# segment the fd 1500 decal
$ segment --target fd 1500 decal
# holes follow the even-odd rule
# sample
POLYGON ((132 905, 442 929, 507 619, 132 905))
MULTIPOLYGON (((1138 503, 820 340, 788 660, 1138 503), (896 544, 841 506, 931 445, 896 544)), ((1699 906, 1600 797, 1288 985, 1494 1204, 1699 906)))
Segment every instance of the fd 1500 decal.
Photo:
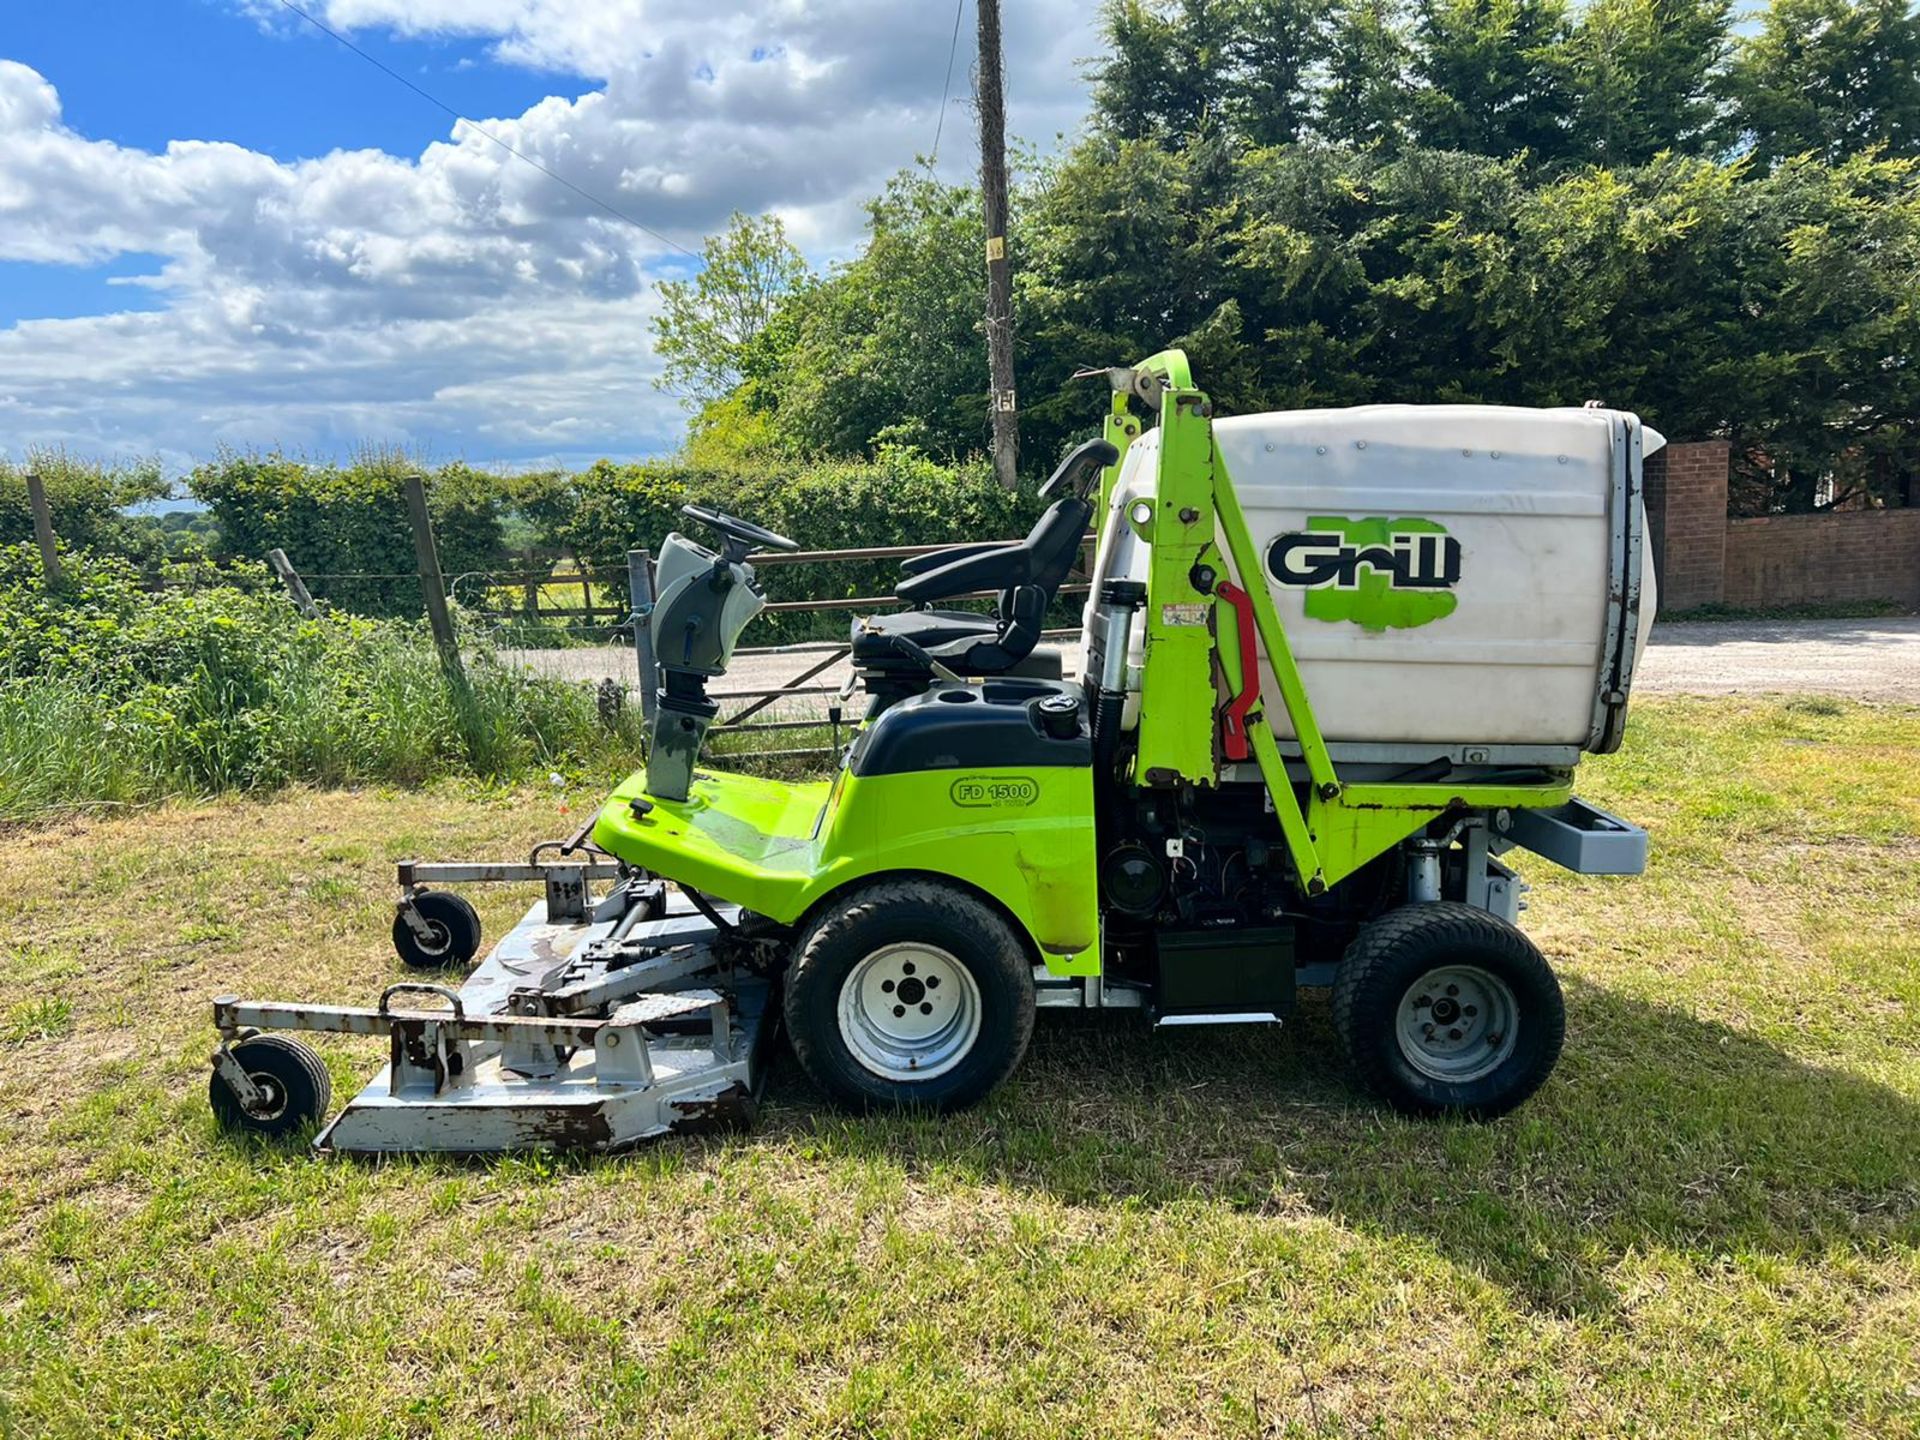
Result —
POLYGON ((1462 546, 1436 522, 1415 518, 1363 518, 1310 516, 1305 530, 1282 533, 1268 546, 1268 573, 1277 584, 1305 590, 1304 606, 1307 617, 1333 622, 1349 621, 1370 630, 1417 627, 1451 614, 1458 603, 1452 589, 1461 578, 1462 546))

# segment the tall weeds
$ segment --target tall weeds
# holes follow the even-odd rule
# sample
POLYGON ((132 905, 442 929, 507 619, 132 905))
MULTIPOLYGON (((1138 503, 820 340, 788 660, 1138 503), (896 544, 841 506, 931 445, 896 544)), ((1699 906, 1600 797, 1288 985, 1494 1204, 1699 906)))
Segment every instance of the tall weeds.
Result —
POLYGON ((450 684, 434 648, 419 626, 332 614, 304 621, 276 594, 226 586, 147 593, 125 567, 101 557, 74 557, 75 581, 58 595, 43 592, 27 554, 0 547, 0 821, 175 797, 268 789, 286 784, 419 783, 446 774, 505 780, 554 770, 598 770, 613 778, 638 757, 638 716, 629 712, 609 731, 585 687, 526 674, 479 651, 468 655, 466 685, 450 684))

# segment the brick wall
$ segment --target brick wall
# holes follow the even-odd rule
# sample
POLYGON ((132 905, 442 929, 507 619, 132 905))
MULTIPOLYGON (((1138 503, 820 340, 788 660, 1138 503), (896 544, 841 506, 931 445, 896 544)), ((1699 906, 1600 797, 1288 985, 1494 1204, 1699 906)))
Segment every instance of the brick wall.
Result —
POLYGON ((1730 447, 1726 441, 1672 442, 1646 461, 1643 478, 1659 584, 1659 605, 1662 610, 1684 609, 1720 601, 1724 589, 1727 533, 1727 489, 1730 447))
POLYGON ((1727 522, 1723 602, 1731 606, 1748 607, 1827 601, 1886 599, 1920 608, 1920 508, 1735 519, 1727 522))
POLYGON ((1889 600, 1920 608, 1920 508, 1731 519, 1726 516, 1729 446, 1723 441, 1672 443, 1645 462, 1644 491, 1662 612, 1718 603, 1744 608, 1853 600, 1889 600))

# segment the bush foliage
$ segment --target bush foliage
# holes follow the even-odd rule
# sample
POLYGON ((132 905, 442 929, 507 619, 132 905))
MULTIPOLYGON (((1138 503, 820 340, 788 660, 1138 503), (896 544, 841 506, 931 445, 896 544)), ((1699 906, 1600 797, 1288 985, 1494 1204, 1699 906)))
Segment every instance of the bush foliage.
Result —
POLYGON ((58 450, 31 455, 21 464, 0 460, 0 544, 33 541, 34 533, 26 476, 37 471, 43 482, 56 535, 65 543, 78 547, 102 547, 128 552, 142 551, 136 528, 123 513, 126 508, 166 497, 172 488, 156 463, 111 464, 85 460, 58 450))
MULTIPOLYGON (((314 595, 369 615, 419 615, 422 608, 415 549, 403 487, 405 476, 418 470, 403 456, 373 452, 348 465, 314 464, 275 453, 227 452, 191 473, 190 492, 209 507, 219 530, 215 553, 226 559, 259 562, 275 547, 287 551, 314 595)), ((449 581, 466 572, 493 570, 503 563, 503 522, 513 486, 497 477, 455 463, 427 475, 429 506, 442 568, 449 581)))
MULTIPOLYGON (((525 558, 507 549, 509 532, 533 551, 540 566, 567 555, 590 567, 603 582, 600 603, 625 604, 625 553, 636 546, 655 549, 670 530, 700 531, 680 516, 680 506, 693 501, 740 515, 788 535, 808 550, 971 542, 1022 534, 1037 510, 1030 493, 1006 493, 979 462, 939 466, 909 450, 886 446, 875 459, 834 462, 766 461, 737 455, 716 466, 673 461, 620 465, 604 461, 580 472, 494 475, 450 465, 429 476, 427 488, 442 565, 450 584, 464 573, 518 572, 525 558)), ((190 485, 218 519, 217 555, 232 562, 254 562, 276 547, 286 550, 316 596, 363 614, 416 617, 422 608, 412 538, 400 483, 406 467, 379 458, 351 466, 312 465, 277 455, 228 454, 194 472, 190 485)), ((897 562, 884 560, 763 569, 762 576, 775 600, 886 593, 896 578, 897 562)), ((845 616, 767 616, 752 633, 762 643, 844 633, 845 616)))
MULTIPOLYGON (((701 470, 673 463, 620 466, 603 463, 579 474, 555 478, 523 502, 541 532, 598 570, 623 574, 625 550, 640 543, 656 548, 667 532, 681 529, 702 542, 712 539, 678 513, 691 500, 751 519, 793 539, 804 549, 847 549, 897 545, 977 542, 1023 534, 1038 508, 1030 495, 1001 489, 983 463, 941 467, 907 451, 886 449, 872 462, 821 463, 776 469, 701 470)), ((760 576, 772 600, 886 594, 897 578, 897 559, 761 567, 760 576)), ((766 615, 756 622, 747 643, 772 643, 845 634, 847 616, 830 613, 766 615)))
POLYGON ((31 545, 0 546, 0 819, 20 819, 73 807, 278 786, 288 783, 417 782, 446 772, 498 779, 591 763, 611 771, 638 745, 631 716, 611 735, 599 722, 590 690, 534 677, 480 654, 469 657, 467 686, 451 685, 420 625, 329 611, 304 621, 264 569, 151 591, 125 559, 86 551, 71 554, 62 588, 47 592, 31 545))

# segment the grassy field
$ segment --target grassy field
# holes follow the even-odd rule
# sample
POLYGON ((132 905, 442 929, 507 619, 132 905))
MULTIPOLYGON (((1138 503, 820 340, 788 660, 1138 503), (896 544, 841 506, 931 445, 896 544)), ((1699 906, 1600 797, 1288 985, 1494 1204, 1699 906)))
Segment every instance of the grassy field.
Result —
MULTIPOLYGON (((511 854, 576 824, 592 795, 555 792, 301 793, 68 823, 0 838, 0 1431, 25 1435, 743 1435, 775 1430, 846 1435, 1920 1435, 1920 712, 1801 702, 1667 700, 1638 707, 1626 754, 1589 765, 1582 791, 1654 830, 1654 869, 1641 880, 1580 880, 1533 860, 1530 926, 1561 970, 1571 1011, 1566 1057, 1555 1079, 1517 1116, 1489 1127, 1403 1122, 1347 1089, 1319 994, 1283 1032, 1149 1033, 1127 1017, 1043 1017, 1026 1067, 991 1104, 954 1121, 848 1120, 824 1112, 790 1061, 775 1065, 763 1125, 741 1138, 671 1142, 616 1160, 330 1162, 219 1138, 205 1106, 206 1001, 215 991, 359 1001, 399 971, 385 941, 391 860, 415 854, 511 854)), ((340 1090, 377 1064, 377 1045, 342 1040, 327 1052, 340 1090)), ((528 897, 480 896, 494 934, 528 897)))

